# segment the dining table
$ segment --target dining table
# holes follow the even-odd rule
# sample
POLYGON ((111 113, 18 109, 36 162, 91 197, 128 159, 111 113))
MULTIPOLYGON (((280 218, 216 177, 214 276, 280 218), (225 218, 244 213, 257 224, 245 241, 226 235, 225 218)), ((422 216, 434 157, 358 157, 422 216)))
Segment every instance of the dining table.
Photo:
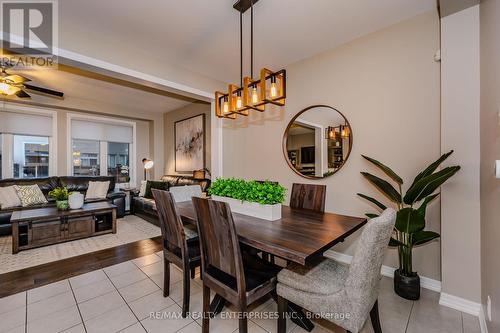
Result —
MULTIPOLYGON (((283 205, 281 218, 273 221, 233 212, 233 219, 240 243, 257 250, 301 265, 306 265, 310 262, 322 256, 324 252, 333 246, 343 241, 367 223, 367 219, 325 212, 319 212, 301 209, 294 209, 283 205)), ((177 203, 178 212, 184 223, 196 225, 197 218, 194 207, 191 201, 177 203)), ((310 332, 314 327, 311 321, 303 315, 302 309, 290 302, 289 311, 295 312, 292 321, 310 332)), ((221 311, 225 303, 224 299, 217 294, 211 304, 212 312, 217 313, 221 311)))

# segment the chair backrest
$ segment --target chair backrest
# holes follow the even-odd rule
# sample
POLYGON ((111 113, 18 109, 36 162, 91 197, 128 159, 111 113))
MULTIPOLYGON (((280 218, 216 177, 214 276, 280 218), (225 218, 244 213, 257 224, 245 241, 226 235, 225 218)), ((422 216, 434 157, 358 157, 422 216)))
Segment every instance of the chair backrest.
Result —
POLYGON ((201 185, 187 185, 185 186, 178 186, 170 187, 170 189, 169 190, 173 197, 175 202, 182 202, 191 201, 192 196, 193 197, 201 197, 202 195, 201 185))
POLYGON ((325 207, 326 189, 326 185, 301 184, 293 183, 290 201, 290 207, 298 209, 305 209, 320 212, 324 212, 325 207))
POLYGON ((352 304, 357 307, 361 313, 367 313, 370 309, 378 294, 378 289, 381 273, 381 269, 383 258, 395 225, 396 213, 394 209, 388 208, 379 217, 371 219, 367 224, 358 240, 358 244, 352 261, 349 268, 349 273, 346 282, 345 287, 352 304))
POLYGON ((239 244, 239 242, 230 208, 228 203, 196 197, 191 198, 197 214, 198 228, 198 232, 200 239, 203 276, 209 275, 219 280, 231 280, 235 279, 235 285, 238 291, 245 291, 245 281, 243 271, 242 259, 239 244), (226 274, 229 279, 226 279, 226 274))
POLYGON ((152 189, 152 192, 154 197, 159 218, 160 226, 163 240, 164 248, 172 252, 178 253, 180 249, 183 257, 187 248, 186 239, 182 222, 179 215, 172 195, 167 191, 152 189))

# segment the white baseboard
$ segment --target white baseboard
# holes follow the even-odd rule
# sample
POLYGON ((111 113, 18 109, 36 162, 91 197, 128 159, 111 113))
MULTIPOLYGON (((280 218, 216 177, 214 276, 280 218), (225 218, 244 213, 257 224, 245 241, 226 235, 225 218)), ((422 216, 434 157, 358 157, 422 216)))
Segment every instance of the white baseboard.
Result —
POLYGON ((479 317, 482 310, 482 304, 475 302, 459 297, 442 292, 441 293, 439 303, 441 305, 449 307, 460 311, 466 313, 479 317))
MULTIPOLYGON (((441 292, 441 281, 440 281, 426 277, 420 276, 421 287, 432 291, 441 292)), ((324 253, 324 257, 328 257, 343 263, 350 264, 352 260, 352 256, 342 253, 337 252, 332 250, 329 250, 324 253)), ((383 265, 381 269, 381 275, 392 278, 394 277, 394 271, 397 269, 392 267, 383 265)))
POLYGON ((483 306, 481 306, 479 317, 479 321, 480 325, 481 333, 488 333, 487 322, 486 324, 485 307, 483 306))

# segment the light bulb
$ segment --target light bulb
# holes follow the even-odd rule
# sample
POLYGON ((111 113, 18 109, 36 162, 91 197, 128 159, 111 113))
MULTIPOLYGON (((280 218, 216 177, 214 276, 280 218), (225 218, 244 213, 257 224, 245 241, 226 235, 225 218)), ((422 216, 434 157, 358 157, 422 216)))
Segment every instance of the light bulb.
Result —
POLYGON ((253 104, 257 104, 259 100, 257 88, 254 86, 252 89, 252 102, 253 104))
POLYGON ((277 92, 277 88, 276 83, 271 83, 270 90, 270 96, 273 98, 277 96, 278 95, 277 92))
POLYGON ((6 95, 10 96, 15 94, 21 90, 20 88, 2 82, 1 84, 0 82, 0 93, 6 95))
POLYGON ((236 101, 236 108, 238 109, 242 108, 242 99, 240 95, 238 95, 236 101))
POLYGON ((277 97, 278 95, 278 88, 276 82, 276 77, 274 76, 271 77, 270 93, 270 97, 273 98, 277 97))
POLYGON ((229 108, 228 99, 227 97, 224 97, 223 102, 223 107, 222 105, 223 113, 227 114, 229 112, 229 108))

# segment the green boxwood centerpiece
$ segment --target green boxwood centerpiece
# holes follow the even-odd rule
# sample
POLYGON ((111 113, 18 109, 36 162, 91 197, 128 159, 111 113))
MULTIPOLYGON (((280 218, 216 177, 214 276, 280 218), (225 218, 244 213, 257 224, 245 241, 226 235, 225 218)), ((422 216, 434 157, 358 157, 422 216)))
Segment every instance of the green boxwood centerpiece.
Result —
POLYGON ((247 181, 242 179, 230 178, 227 179, 219 178, 213 182, 209 190, 208 189, 209 194, 222 197, 227 197, 243 201, 253 202, 265 205, 269 205, 282 204, 285 199, 286 188, 277 183, 266 181, 261 182, 253 180, 247 181))

